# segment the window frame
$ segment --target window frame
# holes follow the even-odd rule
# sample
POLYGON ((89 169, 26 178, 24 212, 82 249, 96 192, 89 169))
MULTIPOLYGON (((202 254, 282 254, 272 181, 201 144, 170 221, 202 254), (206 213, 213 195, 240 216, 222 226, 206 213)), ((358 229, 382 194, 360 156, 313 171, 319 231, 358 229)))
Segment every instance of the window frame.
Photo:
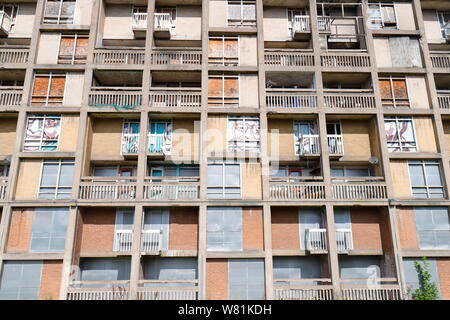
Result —
POLYGON ((65 247, 67 231, 68 220, 69 212, 69 208, 58 207, 54 208, 52 207, 48 208, 42 207, 38 207, 40 208, 35 208, 34 217, 32 228, 32 231, 30 237, 30 244, 29 251, 33 253, 41 253, 60 252, 65 252, 65 247), (52 217, 52 229, 48 237, 42 237, 34 238, 33 235, 35 235, 34 225, 36 221, 37 212, 43 212, 44 210, 51 211, 52 217), (64 240, 64 244, 63 248, 59 249, 51 249, 51 243, 54 238, 63 238, 54 236, 59 231, 55 231, 54 228, 55 216, 58 214, 65 214, 65 220, 64 240), (49 238, 48 248, 45 250, 39 250, 33 249, 33 239, 41 239, 44 238, 49 238), (65 209, 64 211, 60 209, 65 209))
MULTIPOLYGON (((304 136, 300 134, 300 126, 303 125, 308 125, 308 130, 313 133, 308 133, 310 136, 317 135, 319 139, 319 143, 317 145, 320 153, 320 138, 316 120, 293 120, 294 142, 294 154, 296 155, 300 155, 304 154, 300 151, 300 146, 302 145, 299 138, 304 136), (315 131, 316 133, 313 132, 315 131)), ((310 154, 314 154, 316 153, 312 153, 310 154)), ((311 153, 306 153, 309 154, 311 153)))
MULTIPOLYGON (((395 121, 396 130, 398 138, 398 141, 388 141, 386 136, 386 140, 388 152, 418 152, 419 148, 416 129, 415 128, 414 117, 405 116, 407 117, 401 116, 394 116, 390 117, 384 117, 384 123, 395 121), (399 135, 400 129, 400 122, 410 122, 414 139, 413 143, 410 141, 402 141, 399 135), (408 144, 413 144, 415 145, 408 148, 411 149, 416 149, 409 151, 404 149, 409 149, 403 145, 407 143, 408 144), (388 146, 393 143, 399 144, 395 146, 388 146), (395 151, 395 149, 400 149, 399 151, 395 151)), ((386 134, 386 126, 385 128, 385 136, 386 134)))
POLYGON ((15 33, 16 22, 18 13, 20 8, 18 3, 0 3, 0 11, 2 11, 6 13, 10 18, 10 27, 8 31, 10 33, 15 33), (10 16, 10 14, 6 12, 6 8, 11 8, 11 10, 12 14, 10 16))
POLYGON ((222 57, 217 57, 211 56, 208 51, 208 66, 240 66, 240 59, 239 55, 240 51, 240 36, 214 35, 213 36, 209 36, 208 41, 209 46, 209 40, 221 40, 222 48, 222 57), (237 40, 237 56, 233 56, 227 57, 225 54, 225 40, 237 40), (214 60, 215 61, 211 61, 211 59, 214 60))
MULTIPOLYGON (((58 72, 38 73, 35 72, 33 75, 33 85, 31 91, 30 105, 41 106, 51 106, 55 105, 59 106, 64 104, 64 97, 66 96, 67 80, 67 72, 57 73, 58 72), (35 87, 35 83, 36 77, 48 77, 48 83, 46 93, 44 97, 43 95, 41 99, 39 95, 33 95, 35 87), (64 91, 63 96, 52 96, 50 94, 52 82, 52 79, 57 77, 64 78, 64 91), (60 100, 54 101, 48 101, 52 98, 60 98, 60 100), (37 102, 32 100, 37 97, 37 102)), ((59 48, 58 51, 59 54, 59 48)))
POLYGON ((43 18, 43 24, 72 24, 74 23, 74 19, 76 6, 76 0, 52 0, 52 2, 59 2, 59 10, 57 15, 55 16, 46 16, 46 12, 48 1, 49 0, 46 0, 45 3, 43 15, 42 20, 43 18), (65 2, 73 2, 74 11, 72 16, 62 16, 61 14, 64 1, 65 2))
POLYGON ((419 248, 426 250, 450 250, 450 243, 446 246, 441 244, 436 241, 436 237, 435 232, 448 232, 450 235, 450 215, 448 207, 413 207, 414 212, 416 231, 418 236, 419 248), (435 209, 440 210, 444 209, 447 213, 448 221, 449 223, 444 228, 437 224, 432 223, 439 227, 430 227, 427 224, 424 229, 417 221, 418 210, 423 211, 421 210, 426 210, 429 212, 425 213, 428 217, 428 221, 434 222, 434 214, 433 210, 437 210, 435 209), (421 237, 421 232, 428 232, 433 233, 433 238, 434 242, 432 247, 426 246, 423 245, 421 237))
POLYGON ((392 98, 386 98, 384 97, 380 94, 382 106, 384 108, 411 108, 409 88, 407 78, 406 76, 386 76, 384 77, 380 77, 379 80, 384 81, 389 81, 390 85, 390 91, 392 98), (402 99, 398 98, 395 96, 394 83, 395 80, 401 80, 405 82, 406 94, 407 94, 407 102, 405 103, 398 102, 401 100, 406 100, 406 99, 402 99), (386 100, 391 100, 387 103, 386 100))
POLYGON ((227 16, 227 26, 230 27, 256 27, 257 16, 256 9, 256 1, 254 0, 227 0, 227 10, 226 8, 227 16), (244 14, 244 5, 248 5, 253 3, 254 7, 254 12, 255 18, 254 20, 246 19, 243 18, 244 14), (229 12, 229 7, 230 3, 234 5, 239 5, 240 9, 240 18, 238 19, 231 18, 229 12))
POLYGON ((60 184, 61 172, 61 168, 63 163, 68 164, 72 164, 73 168, 75 165, 75 160, 69 159, 44 159, 41 163, 40 175, 39 182, 39 186, 37 194, 37 199, 43 200, 47 200, 51 199, 53 200, 70 199, 73 191, 73 175, 72 178, 72 183, 69 188, 69 186, 61 186, 60 184), (58 170, 56 182, 56 186, 42 186, 42 180, 44 176, 44 168, 46 163, 53 164, 58 164, 58 170), (55 191, 53 193, 47 192, 41 192, 41 188, 47 189, 54 188, 55 191), (51 198, 42 198, 40 194, 52 194, 55 196, 51 198), (69 192, 59 192, 59 188, 67 189, 71 188, 69 192), (68 197, 60 198, 59 199, 58 195, 65 194, 69 195, 68 197))
MULTIPOLYGON (((439 161, 431 160, 408 160, 407 165, 408 163, 408 171, 410 183, 411 191, 411 197, 414 199, 445 199, 446 195, 446 191, 444 185, 442 174, 442 170, 441 165, 439 161), (437 165, 439 170, 439 174, 441 182, 441 186, 431 186, 428 184, 428 180, 426 172, 426 165, 437 165), (410 167, 416 165, 420 165, 421 167, 425 184, 424 186, 413 186, 411 178, 411 174, 410 167), (419 189, 426 189, 426 194, 425 192, 426 197, 419 197, 415 196, 419 193, 414 194, 414 188, 419 189), (430 192, 430 189, 439 189, 443 192, 436 193, 430 192), (434 194, 442 194, 442 197, 430 197, 434 194)), ((424 194, 423 193, 418 194, 424 194)))
POLYGON ((244 221, 244 212, 242 207, 207 207, 206 228, 206 251, 213 252, 227 252, 244 251, 244 241, 243 237, 244 221), (220 230, 214 231, 209 231, 209 214, 214 212, 215 213, 219 212, 221 215, 221 219, 220 230), (227 225, 229 225, 230 219, 226 216, 232 213, 239 214, 239 219, 240 231, 236 231, 224 230, 227 225), (229 246, 232 242, 230 240, 226 241, 227 239, 234 238, 231 236, 238 232, 239 232, 239 245, 240 245, 239 249, 230 249, 229 246), (221 237, 221 243, 214 243, 215 247, 211 248, 211 243, 208 242, 209 235, 220 233, 221 237))
POLYGON ((243 146, 244 152, 261 152, 260 120, 258 116, 242 116, 228 115, 227 120, 227 152, 237 152, 236 148, 239 149, 238 144, 241 142, 243 146), (257 140, 251 140, 245 139, 245 131, 244 133, 244 137, 243 141, 231 141, 231 131, 229 127, 231 122, 241 122, 245 129, 246 121, 253 121, 253 122, 257 121, 258 125, 259 139, 257 140), (252 148, 252 146, 256 141, 256 146, 252 148))
MULTIPOLYGON (((206 165, 222 165, 222 173, 221 173, 223 185, 220 189, 222 190, 221 193, 213 193, 215 194, 219 194, 223 197, 217 198, 210 198, 209 195, 208 189, 212 188, 217 189, 219 189, 219 187, 209 187, 207 181, 207 198, 210 200, 223 200, 238 199, 242 199, 242 188, 242 166, 240 162, 210 162, 206 165), (226 187, 225 184, 225 169, 226 165, 238 165, 239 167, 239 197, 235 198, 229 198, 225 197, 225 195, 230 194, 234 195, 238 193, 227 193, 224 191, 228 188, 229 189, 235 189, 238 187, 226 187)), ((208 175, 207 174, 207 179, 209 179, 208 175)))
POLYGON ((74 34, 60 34, 60 38, 58 48, 58 57, 57 64, 71 64, 69 65, 86 64, 87 62, 87 55, 81 58, 76 59, 76 52, 78 44, 77 45, 77 40, 81 38, 82 39, 88 39, 89 42, 89 35, 76 33, 72 33, 74 34), (63 38, 74 38, 73 42, 74 42, 72 49, 72 54, 70 58, 69 56, 69 60, 68 60, 61 58, 60 52, 61 46, 61 42, 63 38), (69 61, 70 62, 65 62, 65 61, 69 61))
POLYGON ((54 115, 44 114, 40 115, 33 114, 35 115, 28 115, 26 120, 25 133, 22 150, 25 152, 47 152, 58 151, 61 133, 62 121, 62 115, 54 115), (27 139, 27 134, 29 119, 31 118, 40 119, 41 117, 43 125, 41 129, 41 134, 39 140, 39 146, 37 146, 37 150, 26 150, 26 148, 31 147, 26 145, 28 140, 28 142, 33 142, 37 140, 33 139, 27 139), (47 150, 43 148, 46 146, 42 144, 45 142, 56 141, 53 139, 44 139, 45 131, 45 127, 46 129, 45 122, 49 119, 59 120, 59 124, 57 128, 58 130, 57 135, 57 139, 55 145, 52 145, 52 149, 47 150))
POLYGON ((217 108, 224 107, 222 108, 231 107, 233 108, 240 107, 240 101, 241 101, 240 97, 241 89, 240 91, 241 85, 240 74, 234 75, 227 75, 224 74, 220 75, 208 75, 208 107, 217 108), (237 79, 238 84, 237 89, 238 91, 237 96, 225 96, 225 79, 237 79), (209 91, 209 79, 221 79, 222 86, 220 96, 210 96, 209 91), (210 102, 210 99, 217 100, 221 100, 216 102, 210 102), (225 100, 232 100, 232 102, 228 102, 225 100))
POLYGON ((383 30, 381 29, 397 30, 399 29, 398 20, 397 10, 396 9, 395 2, 372 2, 372 1, 368 3, 368 9, 370 10, 372 5, 372 7, 378 6, 378 11, 380 15, 380 18, 381 28, 374 28, 373 21, 369 15, 368 19, 369 17, 369 28, 373 30, 383 30), (387 25, 386 27, 383 17, 382 8, 385 7, 392 7, 394 12, 395 20, 395 25, 387 25))

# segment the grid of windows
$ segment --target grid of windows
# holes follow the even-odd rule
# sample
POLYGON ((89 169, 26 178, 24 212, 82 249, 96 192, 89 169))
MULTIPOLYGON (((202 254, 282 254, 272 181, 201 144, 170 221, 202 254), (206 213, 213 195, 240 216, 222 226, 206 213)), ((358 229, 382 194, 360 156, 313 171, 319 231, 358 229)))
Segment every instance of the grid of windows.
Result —
POLYGON ((428 160, 422 161, 408 161, 409 172, 410 180, 412 191, 412 198, 444 198, 444 189, 442 180, 441 173, 440 165, 438 161, 428 160))

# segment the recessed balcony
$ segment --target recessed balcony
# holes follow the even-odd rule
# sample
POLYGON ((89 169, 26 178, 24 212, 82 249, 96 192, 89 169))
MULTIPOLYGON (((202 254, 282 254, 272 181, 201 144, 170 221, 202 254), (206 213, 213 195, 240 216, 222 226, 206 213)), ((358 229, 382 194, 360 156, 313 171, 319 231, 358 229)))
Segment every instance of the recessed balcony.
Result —
POLYGON ((154 200, 158 201, 165 200, 190 201, 199 199, 200 187, 199 177, 146 177, 144 184, 144 199, 149 200, 154 200))
POLYGON ((310 50, 284 49, 265 49, 264 55, 265 65, 269 66, 292 67, 310 67, 314 66, 314 54, 310 50))
POLYGON ((142 49, 113 49, 104 48, 100 49, 96 49, 94 52, 94 64, 101 65, 143 65, 144 63, 145 51, 142 49))
POLYGON ((147 29, 147 13, 145 12, 134 12, 133 15, 132 28, 135 38, 145 38, 147 29))
POLYGON ((376 107, 375 98, 374 94, 372 89, 359 89, 355 90, 351 89, 324 89, 324 101, 325 107, 335 109, 339 108, 346 109, 372 109, 376 107))
POLYGON ((439 106, 439 108, 444 109, 450 109, 450 90, 439 90, 437 91, 437 95, 439 106))
POLYGON ((172 18, 170 13, 154 13, 154 34, 155 38, 170 38, 171 36, 172 31, 173 27, 172 18))
POLYGON ((131 200, 136 198, 136 177, 105 177, 81 177, 80 192, 79 198, 83 200, 131 200))
POLYGON ((149 102, 151 107, 159 108, 161 107, 165 108, 176 107, 174 108, 193 107, 201 107, 201 88, 191 87, 193 88, 183 87, 178 88, 166 87, 152 87, 150 90, 150 95, 149 102))
POLYGON ((19 47, 3 47, 5 48, 0 48, 0 64, 24 64, 28 62, 29 50, 29 48, 19 47))
POLYGON ((355 178, 345 177, 345 182, 332 181, 332 186, 333 198, 336 200, 387 200, 387 194, 386 183, 383 181, 376 181, 384 179, 381 177, 359 178, 355 178))
POLYGON ((151 56, 151 60, 152 64, 160 66, 165 65, 171 66, 178 65, 195 65, 200 66, 201 64, 202 53, 201 48, 183 48, 179 49, 158 47, 153 49, 151 56))
MULTIPOLYGON (((311 177, 276 177, 272 176, 274 177, 270 177, 270 198, 273 200, 318 200, 325 199, 325 185, 323 182, 309 181, 308 182, 305 180, 311 180, 311 177)), ((316 177, 317 178, 312 180, 317 180, 320 178, 316 177)))

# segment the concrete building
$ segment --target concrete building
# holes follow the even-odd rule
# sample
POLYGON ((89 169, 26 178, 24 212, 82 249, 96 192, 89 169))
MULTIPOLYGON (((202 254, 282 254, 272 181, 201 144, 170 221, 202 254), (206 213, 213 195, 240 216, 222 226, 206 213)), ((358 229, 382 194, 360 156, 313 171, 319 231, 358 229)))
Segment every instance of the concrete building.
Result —
POLYGON ((247 0, 19 0, 11 2, 1 0, 0 11, 0 299, 60 299, 83 300, 110 299, 214 299, 379 300, 409 299, 419 282, 413 263, 426 256, 441 298, 450 300, 450 162, 450 1, 416 0, 381 1, 247 0))

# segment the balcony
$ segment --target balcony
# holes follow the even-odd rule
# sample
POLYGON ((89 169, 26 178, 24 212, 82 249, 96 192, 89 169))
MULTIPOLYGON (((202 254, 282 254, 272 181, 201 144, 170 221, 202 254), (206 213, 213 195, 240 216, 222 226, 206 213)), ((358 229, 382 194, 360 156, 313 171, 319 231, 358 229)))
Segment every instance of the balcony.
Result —
POLYGON ((10 16, 5 12, 4 11, 0 11, 0 36, 8 36, 11 29, 11 24, 12 20, 10 16))
POLYGON ((156 230, 142 230, 141 241, 141 252, 145 253, 146 254, 157 254, 161 251, 162 241, 162 231, 163 230, 160 229, 156 230))
POLYGON ((342 109, 352 109, 356 108, 365 109, 372 109, 376 108, 375 98, 372 89, 360 89, 356 90, 348 89, 324 89, 324 103, 326 108, 330 108, 335 109, 339 108, 342 109))
POLYGON ((133 231, 131 230, 116 230, 114 236, 113 251, 116 252, 131 252, 132 250, 133 235, 133 231))
POLYGON ((440 69, 450 69, 450 51, 433 51, 435 52, 430 52, 430 56, 433 68, 440 69))
POLYGON ((367 181, 361 181, 361 178, 350 178, 344 177, 346 182, 332 182, 332 188, 333 198, 336 200, 387 200, 387 191, 385 181, 376 181, 384 178, 380 178, 377 179, 377 177, 368 178, 367 181))
POLYGON ((28 62, 29 50, 28 48, 22 48, 24 47, 20 48, 1 48, 0 51, 0 64, 24 64, 28 62))
POLYGON ((132 108, 137 106, 141 106, 142 102, 142 93, 141 88, 135 87, 92 87, 89 96, 89 106, 100 107, 104 106, 108 106, 124 108, 132 108))
POLYGON ((137 291, 138 300, 198 300, 198 286, 196 288, 197 280, 168 280, 164 281, 158 280, 141 280, 138 282, 142 285, 149 284, 152 286, 144 287, 138 287, 138 293, 137 291), (178 284, 180 286, 175 286, 178 284))
POLYGON ((315 91, 308 89, 288 89, 270 88, 266 88, 266 106, 269 108, 284 108, 288 109, 309 108, 317 108, 317 96, 315 91))
POLYGON ((183 201, 188 200, 199 200, 199 192, 200 188, 199 177, 147 177, 144 186, 144 199, 149 200, 179 200, 183 201))
POLYGON ((333 68, 368 68, 371 66, 370 57, 367 53, 337 53, 329 52, 325 54, 322 54, 320 58, 322 67, 333 68))
POLYGON ((171 14, 169 13, 154 13, 154 34, 155 38, 170 38, 172 31, 173 26, 172 23, 171 14))
POLYGON ((310 67, 314 66, 314 54, 310 51, 305 51, 282 49, 265 49, 264 57, 265 65, 270 66, 293 67, 310 67))
POLYGON ((181 49, 163 48, 159 48, 157 49, 153 49, 151 56, 151 63, 154 65, 171 65, 169 66, 178 65, 195 65, 200 66, 201 64, 202 52, 201 48, 187 48, 180 50, 181 49))
POLYGON ((132 200, 136 198, 136 177, 81 177, 80 192, 79 198, 83 200, 132 200))
POLYGON ((302 182, 303 178, 297 176, 294 180, 292 177, 270 177, 270 198, 273 200, 318 200, 325 199, 325 186, 323 182, 302 182))
POLYGON ((133 13, 132 28, 135 38, 145 38, 146 34, 147 26, 147 13, 135 13, 137 12, 133 13))
POLYGON ((327 135, 328 145, 328 150, 330 155, 342 155, 344 154, 344 150, 343 137, 342 135, 327 135))
POLYGON ((5 200, 7 195, 7 187, 8 179, 6 178, 0 178, 0 200, 5 200))
POLYGON ((94 64, 101 65, 143 65, 144 63, 145 52, 141 49, 96 49, 94 52, 94 64))
POLYGON ((327 233, 326 229, 307 229, 306 232, 306 248, 309 252, 314 253, 327 253, 328 249, 327 248, 327 240, 326 233, 327 233))
POLYGON ((310 25, 310 17, 305 15, 296 15, 293 17, 292 26, 292 38, 295 40, 300 40, 304 39, 307 34, 311 32, 310 25))
POLYGON ((68 293, 67 300, 129 300, 129 289, 126 287, 130 281, 126 280, 124 281, 118 281, 113 283, 109 281, 80 281, 72 282, 70 287, 68 289, 68 293), (83 286, 89 286, 89 285, 93 286, 104 285, 109 285, 112 287, 98 288, 88 288, 83 286), (83 287, 77 287, 82 285, 83 287))
POLYGON ((274 279, 274 299, 277 300, 333 300, 333 288, 331 284, 331 279, 319 278, 321 279, 274 279), (289 286, 277 284, 277 282, 298 282, 298 285, 289 285, 289 286), (313 282, 318 284, 313 285, 309 284, 313 282), (302 282, 307 284, 302 284, 302 282))
POLYGON ((201 88, 171 88, 152 88, 150 92, 150 96, 149 101, 151 107, 157 107, 155 108, 164 107, 201 107, 201 88))
POLYGON ((439 105, 439 108, 444 109, 450 109, 450 90, 438 90, 437 93, 437 97, 439 105))
MULTIPOLYGON (((343 300, 402 300, 402 294, 399 285, 379 284, 374 284, 369 288, 367 284, 361 285, 349 285, 341 284, 341 294, 343 300)), ((387 282, 394 281, 389 278, 381 278, 380 281, 387 282)), ((341 279, 341 281, 351 280, 353 281, 355 279, 341 279)), ((364 281, 368 281, 367 279, 363 279, 364 281)))
POLYGON ((319 135, 311 134, 307 134, 309 135, 302 135, 300 138, 298 143, 296 147, 296 154, 299 155, 303 156, 312 155, 320 155, 321 152, 320 147, 320 139, 319 135))
POLYGON ((337 252, 340 253, 347 253, 354 248, 353 245, 353 241, 352 230, 350 229, 336 229, 336 240, 337 252))
POLYGON ((0 90, 0 106, 18 106, 21 104, 22 98, 23 87, 1 87, 0 90))
POLYGON ((137 155, 137 154, 139 150, 139 133, 125 133, 122 135, 121 148, 121 155, 137 155))

